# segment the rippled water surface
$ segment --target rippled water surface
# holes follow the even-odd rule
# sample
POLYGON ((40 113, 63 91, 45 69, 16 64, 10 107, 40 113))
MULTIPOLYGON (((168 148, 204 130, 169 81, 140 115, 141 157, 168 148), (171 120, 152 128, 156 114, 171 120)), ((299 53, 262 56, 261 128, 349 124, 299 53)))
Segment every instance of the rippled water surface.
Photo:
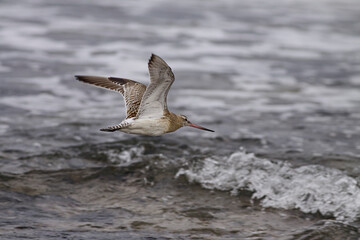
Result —
POLYGON ((359 239, 360 195, 360 44, 359 5, 357 0, 239 1, 212 1, 188 0, 173 2, 159 0, 147 1, 106 1, 3 0, 0 6, 0 239, 359 239), (84 74, 125 77, 148 84, 147 61, 152 52, 164 58, 173 69, 176 79, 168 97, 170 111, 187 115, 191 121, 215 130, 215 134, 187 127, 160 137, 144 137, 119 133, 103 133, 98 129, 119 123, 125 116, 123 100, 119 94, 86 85, 75 80, 73 75, 84 74))

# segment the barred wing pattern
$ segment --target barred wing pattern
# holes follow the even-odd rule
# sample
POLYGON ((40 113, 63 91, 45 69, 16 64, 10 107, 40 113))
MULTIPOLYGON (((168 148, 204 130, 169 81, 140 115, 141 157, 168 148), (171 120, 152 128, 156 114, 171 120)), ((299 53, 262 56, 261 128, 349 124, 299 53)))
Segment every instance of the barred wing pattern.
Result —
POLYGON ((80 81, 100 87, 115 91, 119 92, 122 94, 124 94, 123 87, 120 85, 114 83, 107 78, 108 77, 92 76, 78 75, 74 77, 80 81))
POLYGON ((128 119, 129 118, 136 117, 143 96, 146 89, 146 85, 130 80, 127 79, 110 77, 109 80, 116 84, 122 85, 124 90, 124 94, 123 94, 125 101, 127 110, 127 114, 126 118, 128 119))
POLYGON ((108 77, 90 76, 75 76, 77 80, 87 83, 115 91, 120 92, 123 96, 125 101, 126 109, 126 115, 127 113, 126 119, 131 118, 136 116, 143 96, 146 89, 145 85, 132 80, 127 79, 123 78, 108 77))

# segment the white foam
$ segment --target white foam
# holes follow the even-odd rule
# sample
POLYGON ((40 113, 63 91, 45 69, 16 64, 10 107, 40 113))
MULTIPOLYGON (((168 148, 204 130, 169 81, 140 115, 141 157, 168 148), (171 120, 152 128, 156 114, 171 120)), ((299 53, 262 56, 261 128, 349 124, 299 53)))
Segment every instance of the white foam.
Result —
POLYGON ((202 166, 193 167, 187 170, 182 169, 177 173, 177 177, 184 174, 191 182, 195 181, 201 184, 204 188, 231 191, 232 194, 237 194, 242 190, 248 190, 254 192, 252 198, 261 199, 261 203, 264 207, 268 207, 288 209, 298 209, 306 213, 314 213, 319 212, 324 215, 333 216, 339 220, 354 220, 360 216, 360 189, 356 180, 339 170, 316 165, 310 165, 298 167, 293 167, 290 163, 279 161, 272 161, 265 159, 255 157, 254 154, 248 154, 243 151, 239 151, 224 159, 210 158, 205 159, 202 166))
POLYGON ((5 29, 1 29, 0 34, 2 41, 6 42, 7 45, 15 47, 21 49, 34 51, 38 50, 42 51, 47 50, 55 51, 53 50, 67 50, 66 44, 56 41, 51 40, 40 36, 46 32, 42 27, 16 25, 12 28, 9 27, 5 29))
POLYGON ((110 162, 115 163, 119 165, 126 164, 133 162, 134 160, 135 159, 143 155, 145 148, 142 146, 136 146, 126 150, 124 150, 119 153, 119 151, 113 150, 109 150, 105 152, 104 152, 108 157, 110 162))
MULTIPOLYGON (((93 92, 86 94, 73 88, 67 86, 61 82, 59 77, 47 77, 45 78, 34 78, 26 80, 18 79, 19 84, 26 84, 44 92, 36 95, 10 96, 0 97, 0 103, 10 106, 30 111, 30 112, 35 114, 48 113, 54 113, 58 116, 64 117, 64 121, 70 115, 73 120, 79 117, 97 119, 105 116, 110 117, 120 117, 125 112, 121 94, 113 92, 108 92, 105 94, 100 94, 97 92, 93 92), (113 107, 119 111, 108 111, 109 103, 116 103, 113 107), (96 101, 88 101, 88 98, 90 98, 96 101)), ((57 122, 52 119, 53 123, 57 122)))

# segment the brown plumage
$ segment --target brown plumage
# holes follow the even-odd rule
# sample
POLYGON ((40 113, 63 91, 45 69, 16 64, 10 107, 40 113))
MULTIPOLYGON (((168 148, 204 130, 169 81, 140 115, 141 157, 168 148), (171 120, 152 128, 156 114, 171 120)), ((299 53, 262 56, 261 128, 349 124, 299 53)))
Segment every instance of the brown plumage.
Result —
POLYGON ((126 119, 116 126, 109 127, 101 130, 111 132, 119 130, 127 133, 154 136, 158 136, 168 132, 172 132, 184 126, 189 126, 208 131, 213 131, 194 124, 187 120, 186 116, 176 114, 169 112, 166 99, 170 88, 175 79, 172 70, 162 58, 152 54, 148 64, 150 76, 150 83, 148 87, 138 82, 123 78, 107 77, 89 76, 79 75, 74 77, 78 80, 87 83, 119 92, 123 95, 126 107, 126 119))
POLYGON ((126 109, 126 119, 131 118, 136 116, 141 102, 142 97, 146 89, 145 85, 132 80, 127 79, 123 78, 108 77, 88 76, 75 76, 77 80, 115 91, 120 92, 123 96, 125 101, 126 109))

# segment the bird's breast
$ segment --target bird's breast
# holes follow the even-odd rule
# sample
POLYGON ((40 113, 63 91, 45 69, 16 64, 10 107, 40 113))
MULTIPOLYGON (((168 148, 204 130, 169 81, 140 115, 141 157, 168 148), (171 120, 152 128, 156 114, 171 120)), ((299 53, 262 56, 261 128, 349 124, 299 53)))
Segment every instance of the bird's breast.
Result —
POLYGON ((158 136, 168 132, 169 126, 169 122, 165 119, 136 119, 131 125, 123 129, 121 129, 121 131, 132 134, 146 135, 151 136, 158 136))

